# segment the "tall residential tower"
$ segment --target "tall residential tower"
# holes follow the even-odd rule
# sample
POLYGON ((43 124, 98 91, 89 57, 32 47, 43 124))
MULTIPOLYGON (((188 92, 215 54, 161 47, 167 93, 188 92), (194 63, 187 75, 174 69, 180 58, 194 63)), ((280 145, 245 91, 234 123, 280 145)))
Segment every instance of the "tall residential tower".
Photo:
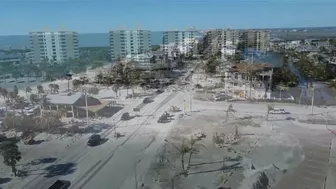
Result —
POLYGON ((270 31, 264 30, 248 30, 244 31, 242 36, 241 36, 244 48, 247 49, 247 48, 252 50, 255 51, 265 52, 269 51, 270 33, 270 31))
POLYGON ((110 47, 111 57, 112 61, 117 59, 118 58, 123 58, 130 54, 131 55, 141 54, 147 52, 151 50, 151 31, 147 30, 113 30, 115 31, 110 31, 110 47))
POLYGON ((165 31, 163 34, 163 44, 161 47, 162 51, 163 49, 170 57, 170 51, 171 49, 175 49, 179 51, 182 54, 193 53, 196 37, 197 32, 195 31, 197 30, 187 30, 185 31, 178 30, 174 31, 165 31))
POLYGON ((31 59, 32 63, 41 63, 46 62, 53 63, 62 63, 70 59, 74 59, 79 58, 78 36, 76 32, 68 31, 58 31, 54 32, 31 32, 30 35, 31 55, 31 59))

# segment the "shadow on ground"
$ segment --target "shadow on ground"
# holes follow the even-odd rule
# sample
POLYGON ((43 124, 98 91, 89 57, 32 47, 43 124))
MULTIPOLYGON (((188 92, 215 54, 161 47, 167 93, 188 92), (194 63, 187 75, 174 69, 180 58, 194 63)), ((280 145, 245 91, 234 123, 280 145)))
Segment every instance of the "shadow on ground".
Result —
POLYGON ((30 145, 38 145, 46 141, 44 140, 34 140, 32 144, 30 145))
POLYGON ((115 125, 106 124, 102 123, 97 123, 99 124, 95 124, 88 127, 77 127, 75 126, 68 129, 69 132, 83 134, 88 134, 99 133, 105 129, 109 129, 115 126, 115 125))
POLYGON ((103 144, 107 142, 108 140, 108 138, 102 138, 100 142, 100 144, 103 144))
POLYGON ((49 167, 45 168, 45 171, 47 171, 46 175, 44 177, 50 178, 56 176, 62 176, 74 173, 76 169, 76 164, 74 163, 68 162, 70 163, 59 164, 48 166, 49 167))
POLYGON ((11 181, 11 178, 0 178, 0 185, 3 184, 7 183, 11 181))
POLYGON ((99 116, 107 118, 111 117, 116 113, 122 109, 124 108, 122 107, 106 107, 104 108, 98 112, 98 116, 99 116))

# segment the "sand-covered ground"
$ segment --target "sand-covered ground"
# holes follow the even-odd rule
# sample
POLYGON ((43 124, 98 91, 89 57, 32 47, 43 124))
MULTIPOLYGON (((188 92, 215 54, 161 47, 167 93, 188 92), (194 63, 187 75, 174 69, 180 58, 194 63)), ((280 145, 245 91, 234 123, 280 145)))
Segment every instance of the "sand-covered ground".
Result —
POLYGON ((173 184, 175 188, 191 189, 196 188, 217 188, 221 186, 226 187, 246 189, 251 187, 255 183, 261 172, 265 172, 269 180, 270 187, 292 168, 297 166, 303 159, 302 152, 298 141, 286 134, 273 131, 261 116, 243 119, 236 118, 236 119, 231 118, 225 122, 226 117, 224 112, 214 111, 210 111, 193 112, 190 116, 186 116, 180 120, 168 138, 166 143, 161 149, 146 178, 145 186, 148 188, 172 188, 174 175, 176 178, 173 184), (190 166, 188 163, 189 153, 185 154, 185 169, 187 169, 188 175, 175 176, 182 172, 181 154, 178 150, 185 138, 190 140, 191 136, 195 137, 199 133, 203 133, 205 137, 196 142, 196 146, 197 152, 191 156, 190 166), (224 133, 227 143, 224 147, 220 147, 213 139, 216 134, 220 135, 224 133), (231 140, 235 132, 235 127, 238 127, 238 138, 231 140))

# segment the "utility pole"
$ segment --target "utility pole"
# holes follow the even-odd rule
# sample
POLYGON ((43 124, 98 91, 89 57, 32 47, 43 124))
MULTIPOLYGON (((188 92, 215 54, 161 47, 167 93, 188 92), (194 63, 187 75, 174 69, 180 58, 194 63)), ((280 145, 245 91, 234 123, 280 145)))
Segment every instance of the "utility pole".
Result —
POLYGON ((315 85, 313 82, 312 87, 312 93, 311 106, 311 114, 313 114, 314 108, 314 103, 315 89, 315 85))
POLYGON ((89 118, 88 109, 87 96, 87 92, 85 92, 85 100, 86 110, 86 114, 87 126, 89 126, 89 118))

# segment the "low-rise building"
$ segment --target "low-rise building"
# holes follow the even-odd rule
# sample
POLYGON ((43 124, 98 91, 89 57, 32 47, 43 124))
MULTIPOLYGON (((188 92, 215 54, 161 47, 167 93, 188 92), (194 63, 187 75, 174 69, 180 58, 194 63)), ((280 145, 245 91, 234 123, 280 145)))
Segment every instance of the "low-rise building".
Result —
POLYGON ((101 110, 102 110, 106 107, 110 106, 115 101, 102 101, 93 97, 89 96, 87 96, 87 103, 86 103, 85 95, 81 93, 77 93, 73 94, 69 93, 70 94, 50 94, 46 96, 47 102, 41 107, 43 112, 44 111, 58 111, 62 109, 66 110, 66 116, 75 118, 86 117, 86 104, 87 104, 88 110, 89 116, 98 116, 101 110))
POLYGON ((165 52, 169 59, 170 58, 174 58, 178 56, 179 54, 178 46, 174 43, 168 43, 170 44, 166 44, 160 45, 160 50, 165 52))
POLYGON ((150 53, 144 53, 142 54, 130 54, 126 55, 125 60, 127 62, 131 61, 142 62, 150 62, 150 59, 154 56, 150 53))
POLYGON ((231 95, 236 96, 241 98, 254 99, 267 99, 267 93, 271 89, 273 72, 273 64, 255 64, 241 63, 233 66, 224 68, 221 72, 221 75, 224 81, 225 90, 230 91, 231 95))
POLYGON ((316 46, 310 45, 301 45, 295 49, 296 51, 301 52, 319 52, 319 50, 316 46))
POLYGON ((25 60, 25 56, 21 54, 17 53, 13 53, 9 54, 5 52, 1 51, 0 52, 0 63, 6 62, 9 63, 13 63, 17 64, 25 60))
POLYGON ((237 51, 235 46, 231 45, 227 45, 227 46, 222 48, 221 52, 223 57, 221 58, 224 58, 226 56, 231 56, 235 54, 236 54, 237 51))

